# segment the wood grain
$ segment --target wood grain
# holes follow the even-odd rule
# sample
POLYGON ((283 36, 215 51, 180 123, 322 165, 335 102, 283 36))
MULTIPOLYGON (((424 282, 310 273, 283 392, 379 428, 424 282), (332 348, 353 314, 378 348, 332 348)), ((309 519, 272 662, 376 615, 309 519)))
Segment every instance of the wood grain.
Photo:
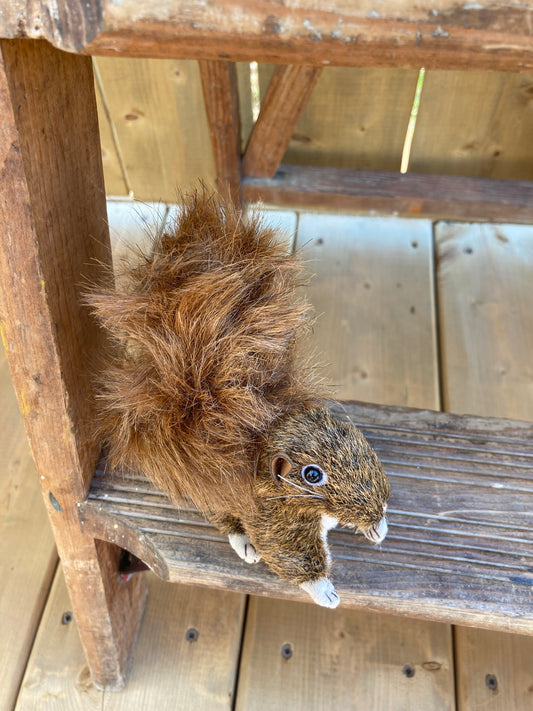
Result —
MULTIPOLYGON (((440 259, 439 278, 439 294, 444 362, 443 381, 448 409, 533 419, 531 390, 532 280, 531 228, 449 225, 439 225, 437 229, 437 248, 440 259)), ((525 637, 458 627, 455 632, 457 690, 459 711, 479 706, 492 710, 519 711, 531 707, 533 682, 532 670, 533 640, 525 637)))
POLYGON ((466 72, 432 71, 426 72, 411 153, 409 169, 415 172, 448 175, 466 175, 500 179, 529 180, 533 179, 533 123, 531 119, 533 96, 533 75, 492 72, 470 71, 466 72))
POLYGON ((254 123, 252 101, 252 93, 251 82, 250 63, 244 62, 240 62, 236 64, 239 104, 239 110, 241 129, 241 138, 240 153, 242 154, 248 142, 254 123))
MULTIPOLYGON (((341 529, 329 535, 334 563, 333 577, 344 607, 362 607, 441 621, 452 621, 496 629, 515 630, 532 634, 531 591, 533 584, 531 546, 533 539, 526 520, 533 502, 533 489, 531 485, 533 425, 514 421, 452 416, 434 412, 349 403, 333 408, 337 415, 359 425, 377 452, 390 478, 393 495, 389 503, 390 533, 378 553, 362 537, 341 529), (394 588, 390 586, 390 575, 394 575, 394 588)), ((223 537, 194 509, 177 510, 143 478, 106 472, 104 463, 93 480, 88 501, 79 507, 85 532, 122 545, 148 564, 163 579, 299 600, 307 600, 300 590, 274 577, 263 565, 251 566, 239 562, 223 537)))
POLYGON ((532 707, 533 683, 533 675, 531 662, 533 651, 533 639, 529 637, 462 628, 458 628, 455 633, 456 672, 457 678, 457 711, 466 711, 473 708, 482 708, 488 711, 525 711, 532 707))
POLYGON ((59 711, 66 711, 70 709, 100 711, 103 692, 97 689, 92 682, 83 647, 80 641, 77 617, 72 613, 72 605, 66 586, 62 569, 58 567, 34 642, 15 707, 16 711, 28 711, 32 709, 52 709, 59 711))
POLYGON ((396 66, 454 68, 482 68, 532 71, 533 59, 529 33, 530 7, 516 1, 484 0, 483 4, 458 5, 450 0, 435 5, 403 0, 377 10, 372 0, 365 0, 354 5, 350 0, 329 0, 319 3, 302 0, 287 5, 266 3, 256 0, 244 4, 239 0, 225 0, 216 3, 164 0, 140 3, 136 0, 93 0, 89 4, 78 0, 16 0, 6 3, 1 17, 0 36, 44 38, 67 50, 116 55, 221 59, 295 64, 299 63, 358 66, 396 66))
POLYGON ((364 214, 383 214, 486 222, 503 221, 528 224, 533 221, 532 198, 533 188, 531 182, 410 173, 404 174, 382 171, 374 171, 282 164, 273 179, 245 177, 242 182, 243 200, 252 202, 263 201, 268 204, 280 206, 297 206, 307 210, 325 209, 332 212, 343 211, 360 212, 364 214))
POLYGON ((96 62, 111 121, 115 130, 130 189, 135 197, 147 201, 176 201, 178 188, 187 189, 199 179, 213 185, 215 180, 215 167, 209 145, 209 131, 197 63, 177 60, 135 60, 98 58, 96 62))
POLYGON ((293 135, 294 130, 321 73, 321 67, 290 65, 286 66, 280 65, 275 69, 264 98, 261 103, 261 109, 245 151, 242 163, 242 174, 257 177, 273 177, 293 135))
POLYGON ((104 341, 79 296, 85 282, 95 280, 110 256, 91 60, 58 52, 42 41, 1 41, 2 61, 0 75, 0 167, 0 216, 7 235, 0 253, 2 336, 41 486, 94 677, 100 684, 118 685, 123 682, 144 601, 144 586, 141 578, 126 585, 117 575, 117 548, 96 542, 81 533, 77 516, 77 502, 84 499, 100 449, 91 436, 91 387, 87 368, 104 341))
MULTIPOLYGON (((311 165, 341 168, 399 171, 403 147, 417 81, 418 72, 406 69, 367 69, 336 67, 325 67, 299 121, 283 161, 288 164, 311 165)), ((259 73, 263 95, 273 67, 261 64, 259 73)))
POLYGON ((434 313, 432 278, 432 235, 430 222, 377 218, 361 218, 304 214, 300 219, 297 244, 308 263, 308 271, 315 274, 307 291, 308 297, 317 315, 312 344, 318 351, 320 361, 326 364, 323 374, 327 382, 333 385, 335 396, 344 400, 355 398, 372 402, 438 408, 434 313))
POLYGON ((233 201, 239 205, 241 201, 240 186, 240 157, 241 131, 239 110, 238 85, 236 67, 234 63, 230 62, 201 60, 198 64, 200 72, 210 136, 217 179, 218 190, 223 193, 228 192, 233 201))
POLYGON ((29 654, 57 563, 57 555, 24 429, 13 390, 4 353, 0 347, 0 458, 1 464, 0 489, 0 615, 2 632, 0 636, 0 708, 7 709, 13 708, 29 654))
POLYGON ((443 634, 443 625, 402 620, 384 615, 366 614, 339 609, 333 613, 313 606, 251 597, 243 649, 243 660, 247 661, 241 667, 236 711, 253 711, 286 707, 297 710, 336 708, 345 710, 367 708, 375 709, 454 708, 450 686, 453 671, 450 665, 452 656, 450 635, 443 634), (291 656, 285 659, 282 651, 288 644, 291 656), (406 676, 405 667, 411 668, 415 674, 411 677, 406 676))
POLYGON ((95 84, 99 129, 106 194, 116 196, 129 196, 131 189, 127 172, 121 152, 117 131, 113 120, 96 60, 93 60, 93 69, 95 77, 95 84))
POLYGON ((444 408, 457 412, 475 412, 493 416, 511 416, 521 419, 533 419, 533 384, 531 355, 533 351, 533 293, 531 287, 533 276, 533 228, 528 226, 440 224, 436 228, 439 268, 438 274, 442 355, 444 375, 444 408))
POLYGON ((122 711, 130 709, 157 709, 168 711, 175 709, 178 698, 180 709, 197 709, 201 711, 214 711, 230 708, 239 653, 244 612, 244 597, 227 592, 204 590, 165 584, 150 575, 149 582, 150 591, 143 625, 138 642, 135 662, 127 688, 120 693, 100 691, 92 684, 79 638, 76 616, 68 625, 63 623, 63 615, 71 609, 61 570, 57 574, 28 665, 15 711, 53 711, 77 709, 81 711, 122 711), (195 629, 198 635, 196 642, 187 641, 187 631, 195 629))

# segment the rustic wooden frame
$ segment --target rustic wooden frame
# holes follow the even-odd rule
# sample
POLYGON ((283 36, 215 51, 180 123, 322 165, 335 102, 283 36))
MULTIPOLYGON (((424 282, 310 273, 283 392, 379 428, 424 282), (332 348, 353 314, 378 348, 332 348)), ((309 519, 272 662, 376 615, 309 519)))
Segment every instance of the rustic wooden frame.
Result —
POLYGON ((3 167, 0 198, 4 245, 0 254, 2 335, 79 627, 94 681, 100 686, 115 687, 124 683, 144 602, 145 584, 142 574, 125 581, 118 573, 120 549, 99 539, 103 531, 83 532, 77 511, 86 499, 98 455, 98 444, 90 435, 91 399, 89 364, 104 345, 80 298, 80 284, 95 277, 110 258, 105 212, 105 199, 90 59, 58 52, 58 48, 81 54, 190 58, 199 60, 219 184, 228 185, 234 200, 264 198, 272 201, 308 204, 318 201, 327 207, 378 209, 472 219, 531 221, 530 184, 447 178, 428 190, 427 179, 396 175, 329 171, 320 179, 312 169, 285 167, 274 177, 290 136, 322 66, 464 68, 532 71, 533 50, 528 29, 531 9, 523 4, 487 0, 484 7, 451 3, 434 12, 410 0, 379 15, 362 10, 339 11, 334 0, 325 0, 319 11, 303 2, 289 7, 249 1, 245 13, 237 0, 200 5, 161 0, 155 18, 153 8, 133 0, 29 0, 1 3, 0 146, 3 167), (243 180, 234 60, 290 65, 277 71, 245 156, 243 180), (280 110, 286 121, 278 135, 280 110))

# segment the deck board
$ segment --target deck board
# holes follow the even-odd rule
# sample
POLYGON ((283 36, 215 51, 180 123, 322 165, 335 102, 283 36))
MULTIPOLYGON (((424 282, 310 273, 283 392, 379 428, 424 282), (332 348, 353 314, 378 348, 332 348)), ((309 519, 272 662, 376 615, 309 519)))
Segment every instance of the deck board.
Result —
POLYGON ((226 592, 175 585, 167 585, 150 575, 148 602, 137 645, 134 663, 127 688, 120 693, 99 691, 92 684, 79 638, 75 618, 68 625, 62 622, 64 614, 70 611, 70 603, 61 569, 59 568, 42 620, 15 711, 73 711, 124 711, 132 709, 172 711, 179 699, 179 708, 203 711, 220 711, 230 708, 241 641, 245 601, 244 596, 226 592), (187 632, 193 628, 199 634, 195 642, 188 641, 187 632))
MULTIPOLYGON (((533 348, 533 227, 447 224, 437 226, 437 251, 440 266, 438 284, 443 362, 443 380, 447 408, 456 411, 468 411, 480 414, 533 419, 533 382, 531 369, 533 348)), ((481 707, 493 711, 522 711, 533 707, 533 638, 459 627, 455 631, 457 694, 458 711, 481 707), (486 682, 487 675, 495 676, 498 689, 491 689, 486 682)), ((518 524, 531 531, 533 506, 518 524)))
POLYGON ((376 709, 453 709, 453 694, 449 684, 453 677, 451 635, 442 633, 449 628, 443 624, 404 620, 397 617, 339 609, 334 612, 313 606, 270 599, 251 598, 242 658, 248 662, 241 665, 237 711, 258 711, 287 708, 302 711, 310 709, 376 709), (289 659, 283 657, 282 648, 289 643, 292 655, 289 659), (414 676, 408 677, 403 670, 408 666, 414 670, 414 676))
POLYGON ((0 579, 0 709, 11 709, 15 701, 31 647, 57 563, 57 555, 29 448, 10 378, 4 351, 0 348, 0 579))

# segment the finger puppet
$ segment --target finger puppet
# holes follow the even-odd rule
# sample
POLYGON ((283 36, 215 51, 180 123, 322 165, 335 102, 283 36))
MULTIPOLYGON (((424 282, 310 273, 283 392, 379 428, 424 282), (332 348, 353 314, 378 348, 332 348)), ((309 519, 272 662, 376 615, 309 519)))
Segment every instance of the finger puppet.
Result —
POLYGON ((390 493, 387 478, 376 454, 357 427, 331 416, 314 367, 301 354, 301 341, 310 327, 309 307, 300 295, 303 271, 299 255, 289 254, 273 228, 266 226, 258 215, 246 217, 230 203, 204 189, 189 195, 171 229, 153 237, 151 251, 129 267, 117 288, 95 288, 87 298, 103 328, 109 332, 113 344, 99 378, 99 437, 104 441, 110 466, 142 472, 177 505, 189 499, 223 532, 238 555, 249 564, 262 561, 281 578, 301 586, 317 604, 335 608, 340 600, 329 577, 331 564, 326 532, 337 525, 355 529, 377 544, 387 535, 386 506, 390 493))

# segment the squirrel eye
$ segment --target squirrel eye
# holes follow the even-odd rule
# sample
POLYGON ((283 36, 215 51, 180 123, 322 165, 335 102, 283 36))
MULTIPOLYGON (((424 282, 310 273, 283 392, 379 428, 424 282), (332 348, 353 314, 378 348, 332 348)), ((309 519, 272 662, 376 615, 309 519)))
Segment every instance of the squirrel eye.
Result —
POLYGON ((308 484, 313 485, 325 484, 327 481, 327 477, 325 473, 319 466, 314 464, 310 464, 303 467, 302 472, 302 477, 308 484))

